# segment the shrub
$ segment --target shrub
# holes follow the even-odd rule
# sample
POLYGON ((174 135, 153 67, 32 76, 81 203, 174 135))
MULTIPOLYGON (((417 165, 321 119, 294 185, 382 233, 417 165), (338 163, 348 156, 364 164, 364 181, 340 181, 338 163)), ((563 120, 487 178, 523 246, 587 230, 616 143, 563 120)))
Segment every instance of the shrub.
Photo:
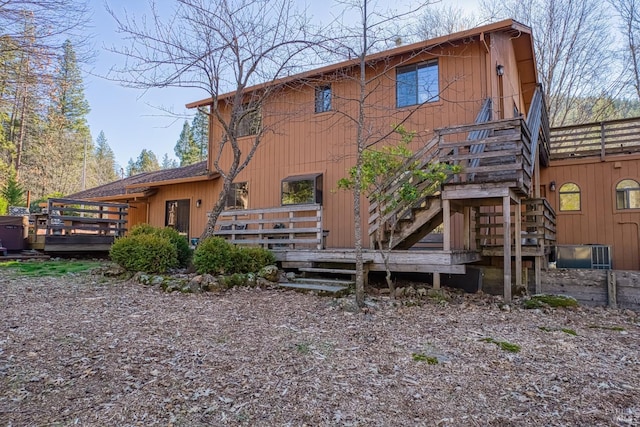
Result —
POLYGON ((177 252, 178 264, 181 267, 187 267, 191 261, 192 255, 192 251, 187 240, 186 236, 180 235, 178 231, 169 227, 157 229, 157 234, 162 237, 166 237, 176 248, 177 252))
POLYGON ((540 294, 538 295, 534 295, 529 299, 523 301, 523 307, 526 309, 533 309, 547 307, 551 307, 555 308, 564 307, 564 308, 571 307, 577 307, 578 303, 576 299, 572 297, 563 295, 556 295, 540 294))
POLYGON ((178 266, 182 267, 186 267, 189 265, 192 255, 192 251, 190 248, 186 237, 179 234, 178 230, 168 227, 162 228, 154 227, 146 223, 133 226, 129 235, 132 236, 147 234, 156 235, 167 239, 176 247, 178 266))
POLYGON ((193 262, 197 272, 200 274, 220 274, 253 273, 258 272, 262 267, 275 263, 275 258, 271 252, 265 249, 257 247, 236 247, 220 237, 211 237, 200 242, 194 254, 193 262))
POLYGON ((177 267, 177 251, 174 245, 166 238, 153 234, 140 234, 120 238, 115 241, 110 250, 110 256, 112 260, 124 268, 131 271, 141 271, 147 273, 164 273, 170 268, 177 267))

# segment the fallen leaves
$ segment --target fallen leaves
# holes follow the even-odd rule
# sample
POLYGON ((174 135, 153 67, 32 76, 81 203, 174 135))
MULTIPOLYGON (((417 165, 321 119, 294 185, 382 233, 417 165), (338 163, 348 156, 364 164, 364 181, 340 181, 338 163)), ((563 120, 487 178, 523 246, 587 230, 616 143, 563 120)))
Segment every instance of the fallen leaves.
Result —
POLYGON ((11 425, 289 425, 631 425, 640 421, 640 347, 638 318, 630 312, 589 308, 523 310, 513 305, 506 311, 498 298, 480 295, 454 295, 446 305, 436 301, 405 305, 382 297, 370 301, 367 313, 349 311, 350 304, 293 292, 235 289, 222 295, 165 293, 138 284, 107 281, 91 276, 69 276, 54 282, 36 278, 0 277, 0 420, 11 425), (520 345, 520 353, 511 353, 479 340, 485 336, 520 345))

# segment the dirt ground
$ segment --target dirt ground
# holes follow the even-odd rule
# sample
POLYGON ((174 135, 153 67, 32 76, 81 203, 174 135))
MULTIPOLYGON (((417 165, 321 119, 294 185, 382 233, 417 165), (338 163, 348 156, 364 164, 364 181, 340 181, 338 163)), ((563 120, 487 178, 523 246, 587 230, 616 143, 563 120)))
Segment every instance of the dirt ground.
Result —
POLYGON ((341 300, 281 290, 235 289, 222 294, 169 294, 139 284, 86 275, 57 278, 17 278, 0 271, 0 426, 81 426, 216 426, 220 425, 281 426, 640 426, 640 320, 634 312, 587 308, 527 311, 515 305, 504 308, 497 297, 453 294, 450 302, 432 298, 394 302, 384 298, 371 299, 367 311, 356 311, 349 299, 341 300), (509 352, 500 346, 500 341, 521 346, 520 352, 509 352))

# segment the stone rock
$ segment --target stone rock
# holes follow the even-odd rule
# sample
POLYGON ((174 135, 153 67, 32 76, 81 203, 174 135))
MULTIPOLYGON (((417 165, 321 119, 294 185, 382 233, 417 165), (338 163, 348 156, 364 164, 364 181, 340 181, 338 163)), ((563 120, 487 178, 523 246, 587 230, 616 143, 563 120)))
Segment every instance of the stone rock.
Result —
POLYGON ((401 287, 399 287, 395 289, 395 296, 396 298, 400 298, 404 296, 405 292, 405 288, 401 287))
POLYGON ((292 282, 296 280, 296 274, 293 272, 288 272, 285 274, 285 278, 289 281, 292 282))
POLYGON ((427 295, 427 290, 424 288, 418 288, 416 292, 419 297, 426 297, 427 295))
POLYGON ((416 289, 412 286, 408 286, 410 287, 405 288, 404 294, 408 297, 414 297, 416 294, 416 289))
POLYGON ((115 263, 113 263, 94 269, 92 273, 97 275, 101 275, 105 277, 118 277, 123 275, 127 273, 127 270, 115 263))
POLYGON ((141 284, 146 285, 150 285, 151 277, 147 274, 142 272, 139 272, 135 273, 132 279, 133 280, 141 284))
POLYGON ((196 275, 189 281, 197 284, 201 284, 203 280, 203 276, 201 275, 196 275))
POLYGON ((162 285, 165 281, 165 277, 157 275, 156 276, 152 276, 149 281, 149 285, 150 284, 154 286, 162 286, 162 285))
POLYGON ((271 288, 272 287, 274 283, 262 277, 258 277, 256 280, 256 285, 258 288, 267 289, 271 288))
POLYGON ((256 275, 252 273, 248 273, 246 276, 246 285, 250 287, 256 287, 257 285, 257 279, 256 275))
POLYGON ((271 282, 277 282, 279 278, 278 270, 277 266, 273 265, 268 265, 270 266, 266 266, 261 269, 258 275, 263 278, 270 281, 271 282))

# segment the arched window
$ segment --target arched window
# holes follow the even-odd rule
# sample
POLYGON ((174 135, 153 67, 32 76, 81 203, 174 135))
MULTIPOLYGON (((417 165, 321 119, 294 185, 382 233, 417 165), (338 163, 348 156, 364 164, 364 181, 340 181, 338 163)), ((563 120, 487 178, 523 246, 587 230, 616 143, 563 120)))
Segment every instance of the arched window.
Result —
POLYGON ((560 211, 581 211, 581 195, 580 188, 577 184, 573 183, 565 183, 560 187, 559 191, 560 207, 560 211))
POLYGON ((617 209, 636 209, 640 208, 640 186, 637 181, 630 179, 626 179, 619 182, 616 187, 616 205, 617 209))

